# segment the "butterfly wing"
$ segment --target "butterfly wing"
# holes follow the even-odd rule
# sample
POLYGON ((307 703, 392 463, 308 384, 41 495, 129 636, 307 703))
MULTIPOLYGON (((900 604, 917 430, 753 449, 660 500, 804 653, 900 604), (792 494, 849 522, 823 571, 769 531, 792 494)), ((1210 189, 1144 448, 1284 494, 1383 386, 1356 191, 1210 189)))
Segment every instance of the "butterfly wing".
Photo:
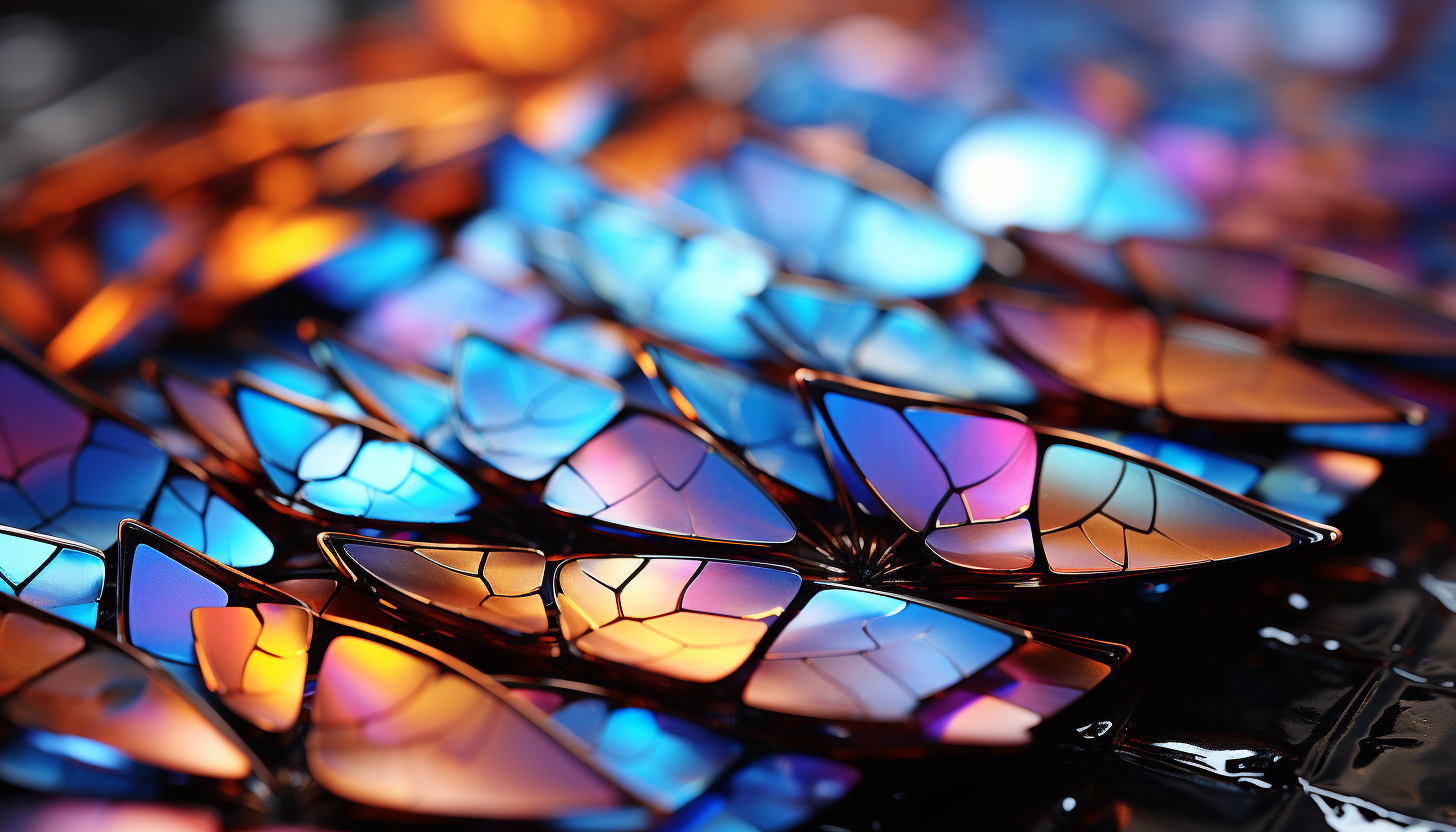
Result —
POLYGON ((800 370, 799 377, 824 423, 824 444, 848 462, 850 475, 907 528, 925 534, 926 545, 946 562, 973 570, 1027 571, 1042 563, 1052 573, 1105 573, 1182 566, 1336 541, 1337 530, 1281 513, 1253 501, 1221 490, 1137 454, 1072 433, 1030 427, 1015 413, 969 408, 800 370))

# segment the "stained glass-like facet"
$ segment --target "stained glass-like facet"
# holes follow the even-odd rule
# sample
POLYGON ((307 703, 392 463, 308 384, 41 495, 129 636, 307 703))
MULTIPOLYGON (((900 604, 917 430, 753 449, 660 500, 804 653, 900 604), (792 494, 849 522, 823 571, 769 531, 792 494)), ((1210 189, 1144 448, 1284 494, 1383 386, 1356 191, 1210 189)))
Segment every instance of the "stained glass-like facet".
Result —
POLYGON ((666 420, 638 413, 602 432, 577 451, 547 481, 542 502, 558 511, 589 517, 614 525, 681 536, 745 543, 771 544, 791 541, 797 532, 783 511, 747 472, 694 434, 666 420))
POLYGON ((749 564, 666 557, 598 557, 572 560, 560 568, 555 582, 562 633, 583 653, 660 674, 699 683, 721 680, 740 667, 798 592, 800 576, 787 570, 749 564))

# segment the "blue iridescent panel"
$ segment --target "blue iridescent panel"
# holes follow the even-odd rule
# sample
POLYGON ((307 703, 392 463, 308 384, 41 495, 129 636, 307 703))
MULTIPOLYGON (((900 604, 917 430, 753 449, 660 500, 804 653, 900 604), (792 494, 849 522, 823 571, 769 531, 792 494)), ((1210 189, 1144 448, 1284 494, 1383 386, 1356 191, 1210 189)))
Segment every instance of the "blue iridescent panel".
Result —
POLYGON ((400 290, 385 294, 350 321, 349 330, 358 343, 369 345, 380 352, 439 370, 449 369, 455 343, 454 329, 461 327, 512 342, 529 338, 557 317, 563 298, 542 280, 529 280, 508 286, 495 285, 451 261, 444 261, 419 280, 400 290))
POLYGON ((803 274, 822 274, 848 284, 890 295, 917 297, 949 294, 966 287, 983 262, 979 239, 924 206, 907 206, 868 192, 835 175, 807 167, 777 151, 754 143, 743 143, 735 149, 727 165, 756 217, 751 228, 777 248, 791 271, 803 274))
MULTIPOLYGON (((771 755, 758 759, 734 774, 724 788, 722 814, 747 824, 747 828, 767 832, 780 832, 797 827, 822 809, 842 799, 859 781, 859 772, 850 765, 806 755, 789 753, 771 755)), ((723 827, 696 826, 694 830, 718 829, 723 827)))
POLYGON ((352 418, 364 417, 365 413, 356 401, 332 378, 312 364, 306 364, 303 360, 260 352, 251 352, 244 355, 242 364, 244 369, 282 388, 325 404, 340 414, 352 418))
POLYGON ((1106 430, 1086 430, 1087 434, 1119 444, 1152 457, 1175 469, 1200 478, 1231 492, 1245 494, 1254 486, 1262 472, 1258 466, 1242 460, 1202 448, 1155 436, 1106 430))
POLYGON ((459 440, 473 453, 492 466, 520 480, 538 480, 607 424, 621 409, 626 399, 621 387, 609 379, 567 370, 477 336, 468 336, 460 342, 452 382, 459 440))
POLYGON ((812 367, 917 390, 966 399, 1021 404, 1036 400, 1036 387, 1013 365, 971 340, 958 335, 930 310, 916 304, 883 305, 870 296, 811 281, 778 281, 765 290, 748 314, 755 328, 791 358, 812 367))
POLYGON ((778 249, 784 262, 796 273, 817 274, 824 270, 824 255, 837 228, 839 217, 856 196, 856 187, 842 178, 799 164, 778 151, 757 143, 746 142, 735 147, 726 164, 732 180, 743 192, 755 218, 754 231, 778 249))
POLYGON ((130 564, 130 572, 125 583, 128 590, 125 613, 128 641, 158 658, 190 665, 197 664, 193 633, 192 612, 197 607, 227 607, 229 600, 226 590, 147 544, 136 545, 130 564))
POLYGON ((381 294, 407 285, 422 276, 438 254, 440 244, 436 233, 426 225, 387 217, 376 223, 350 246, 301 275, 299 282, 328 304, 337 308, 351 310, 360 308, 381 294))
POLYGON ((637 794, 663 811, 675 811, 704 792, 741 754, 742 745, 682 719, 638 708, 613 708, 604 699, 579 699, 553 712, 550 719, 579 738, 589 746, 594 760, 637 794))
POLYGON ((590 315, 581 315, 558 322, 544 331, 534 345, 536 352, 568 367, 619 379, 629 374, 635 367, 621 327, 590 315))
POLYGON ((529 226, 551 226, 560 227, 581 214, 586 205, 597 197, 599 191, 588 175, 578 168, 553 161, 529 149, 513 137, 507 137, 496 143, 490 163, 490 172, 495 204, 529 226))
POLYGON ((189 474, 178 474, 169 478, 160 493, 147 522, 159 531, 204 554, 230 567, 239 568, 258 566, 268 562, 274 555, 274 545, 267 535, 228 501, 211 490, 206 483, 189 474))
POLYGON ((822 718, 897 721, 910 718, 922 700, 953 686, 1001 658, 1017 643, 1009 633, 959 615, 900 598, 856 589, 833 588, 818 592, 778 636, 758 665, 743 692, 743 701, 753 707, 822 718))
POLYGON ((737 358, 750 358, 762 353, 763 343, 741 317, 751 298, 767 286, 775 269, 761 245, 740 234, 722 230, 684 238, 666 224, 666 218, 640 207, 614 202, 600 202, 576 224, 581 247, 580 268, 595 294, 614 308, 623 319, 716 354, 737 358))
POLYGON ((2 362, 0 368, 0 440, 0 523, 62 537, 105 550, 116 542, 117 523, 124 518, 141 516, 159 488, 168 463, 165 452, 141 432, 106 417, 93 421, 85 408, 11 362, 2 362))
POLYGON ((367 397, 388 421, 404 430, 410 437, 441 457, 456 462, 464 462, 466 457, 451 422, 452 409, 450 387, 447 379, 422 368, 417 373, 398 369, 353 348, 334 338, 321 337, 310 343, 310 350, 320 364, 334 369, 356 396, 367 397))
POLYGON ((721 365, 711 365, 695 362, 667 349, 648 345, 647 350, 655 362, 661 379, 677 390, 693 410, 693 415, 717 435, 742 447, 745 458, 756 468, 811 495, 827 500, 833 498, 833 491, 811 422, 798 398, 787 390, 769 385, 743 372, 721 365))
POLYGON ((236 397, 239 413, 271 482, 281 493, 314 507, 340 515, 390 522, 449 523, 465 521, 480 498, 465 481, 425 450, 407 442, 367 437, 360 425, 333 421, 262 392, 245 387, 238 390, 236 397))
POLYGON ((577 451, 548 479, 542 499, 545 504, 564 513, 587 516, 616 525, 679 536, 745 543, 771 544, 788 542, 796 535, 795 527, 779 507, 752 478, 694 434, 665 420, 638 414, 602 432, 577 451))
POLYGON ((105 566, 101 551, 59 539, 46 538, 0 527, 0 593, 17 597, 34 606, 86 627, 95 627, 100 596, 105 580, 105 566))

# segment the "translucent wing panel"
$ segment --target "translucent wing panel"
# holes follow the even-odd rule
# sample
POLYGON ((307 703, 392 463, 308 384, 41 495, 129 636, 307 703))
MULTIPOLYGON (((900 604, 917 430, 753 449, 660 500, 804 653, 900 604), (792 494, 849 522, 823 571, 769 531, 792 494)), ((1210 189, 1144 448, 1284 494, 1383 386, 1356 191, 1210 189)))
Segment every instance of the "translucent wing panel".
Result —
POLYGON ((310 771, 326 789, 357 802, 392 809, 443 815, 516 819, 558 818, 622 806, 623 798, 619 791, 495 693, 432 662, 390 646, 352 636, 340 636, 331 642, 319 668, 313 701, 313 723, 306 742, 310 771))
POLYGON ((773 277, 773 263, 759 243, 723 229, 682 237, 663 216, 632 205, 604 201, 588 210, 577 224, 580 269, 595 294, 614 308, 621 319, 717 354, 734 358, 750 358, 762 353, 762 342, 742 319, 742 312, 773 277))
POLYGON ((1162 406, 1176 415, 1199 419, 1275 423, 1316 422, 1395 422, 1406 416, 1399 409, 1277 349, 1262 339, 1215 324, 1177 320, 1163 329, 1151 313, 1142 308, 1114 307, 1040 299, 990 302, 991 317, 1013 343, 1077 389, 1134 407, 1162 406))
POLYGON ((800 401, 789 391, 766 384, 745 373, 726 367, 695 362, 670 350, 649 345, 645 348, 655 363, 659 379, 680 396, 694 417, 719 436, 742 447, 744 456, 752 465, 777 479, 821 499, 833 499, 833 493, 810 421, 800 401))
POLYGON ((551 722, 575 735, 590 748, 592 759, 653 805, 664 811, 675 811, 703 793, 743 753, 741 744, 680 718, 639 708, 615 706, 605 698, 581 698, 551 711, 551 722))
POLYGON ((291 498, 334 514, 390 522, 433 523, 462 522, 479 503, 479 495, 461 478, 428 452, 407 442, 371 437, 357 424, 330 419, 252 388, 242 387, 236 393, 238 411, 274 488, 291 498))
POLYGON ((264 731, 283 732, 293 727, 300 713, 308 661, 307 650, 312 634, 312 617, 308 609, 294 605, 262 603, 255 607, 199 607, 191 610, 194 648, 205 685, 231 710, 264 731))
POLYGON ((602 557, 571 560, 557 574, 556 596, 563 635, 584 653, 655 673, 696 682, 715 682, 734 672, 749 657, 772 623, 792 601, 801 583, 799 576, 786 570, 748 564, 669 557, 602 557))
POLYGON ((125 652, 88 639, 76 631, 26 613, 18 604, 5 607, 0 623, 0 713, 15 726, 57 734, 77 736, 112 747, 132 760, 170 770, 207 777, 239 779, 251 774, 252 763, 233 738, 223 732, 159 671, 150 670, 125 652))
POLYGON ((423 373, 409 373, 392 367, 333 338, 320 337, 310 342, 310 349, 316 360, 338 373, 355 394, 383 411, 379 415, 404 430, 414 439, 428 441, 439 434, 450 432, 451 399, 448 381, 442 376, 437 378, 423 373))
POLYGON ((436 547, 367 542, 350 538, 328 536, 324 545, 341 550, 350 562, 380 582, 416 600, 515 633, 544 633, 547 629, 545 604, 541 592, 546 557, 536 550, 462 546, 436 547))
POLYGON ((1126 652, 1114 645, 1103 645, 1094 658, 1034 640, 1024 642, 942 698, 923 708, 917 716, 924 734, 931 739, 948 744, 988 746, 1016 746, 1031 742, 1030 730, 1081 697, 1107 677, 1126 652))
POLYGON ((1234 493, 1247 493, 1261 477, 1261 469, 1252 463, 1203 448, 1147 434, 1129 434, 1116 431, 1087 430, 1083 432, 1124 446, 1154 458, 1168 466, 1234 493))
POLYGON ((148 524, 165 534, 225 565, 237 568, 260 566, 271 560, 275 551, 273 543, 265 533, 228 501, 212 491, 206 483, 191 474, 184 473, 174 475, 167 479, 147 520, 148 524))
POLYGON ((608 379, 578 373, 535 359, 482 338, 470 336, 460 341, 453 380, 458 433, 462 444, 486 462, 517 479, 537 480, 604 426, 621 410, 626 398, 620 387, 608 379))
POLYGON ((542 500, 552 508, 622 526, 681 536, 745 543, 782 543, 792 539, 797 531, 783 512, 753 479, 697 436, 663 419, 636 414, 599 434, 575 453, 548 479, 542 500))
POLYGON ((960 337, 929 310, 914 304, 883 304, 872 297, 815 281, 781 280, 767 287, 747 316, 779 350, 807 366, 959 398, 1021 403, 1035 400, 1036 390, 1014 366, 975 343, 960 337))
POLYGON ((0 527, 0 586, 0 593, 17 597, 30 605, 89 628, 95 627, 101 590, 105 582, 105 565, 102 553, 90 547, 67 541, 0 527))
POLYGON ((199 691, 210 691, 233 712, 265 731, 286 732, 297 720, 302 702, 312 621, 309 609, 274 587, 228 569, 136 522, 123 523, 118 555, 119 634, 122 639, 159 660, 175 676, 199 691))
POLYGON ((1402 414, 1389 405, 1305 363, 1272 348, 1266 341, 1222 327, 1197 322, 1180 322, 1169 327, 1163 349, 1160 380, 1165 406, 1174 413, 1194 418, 1278 422, 1377 422, 1398 420, 1402 414))
POLYGON ((1280 549, 1297 542, 1286 531, 1230 503, 1148 467, 1088 448, 1057 444, 1046 449, 1038 489, 1039 532, 1048 563, 1054 572, 1072 573, 1151 569, 1190 565, 1280 549))
POLYGON ((945 611, 897 597, 854 589, 828 589, 818 592, 774 640, 743 691, 743 702, 754 707, 821 718, 896 721, 911 719, 921 700, 950 688, 1006 655, 1021 639, 1012 633, 945 611))
POLYGON ((116 524, 124 518, 141 516, 157 492, 167 466, 167 455, 148 437, 121 422, 105 418, 93 418, 90 409, 8 359, 0 358, 0 388, 7 392, 0 400, 0 523, 69 539, 103 550, 115 543, 116 524))
POLYGON ((1296 303, 1297 277, 1288 265, 1277 257, 1259 252, 1205 248, 1151 240, 1132 240, 1123 245, 1123 255, 1140 287, 1154 297, 1174 301, 1185 309, 1238 324, 1266 327, 1278 324, 1288 319, 1296 303))
POLYGON ((1447 316, 1358 283, 1309 274, 1302 285, 1293 320, 1296 341, 1309 346, 1332 349, 1408 355, 1450 356, 1456 353, 1456 322, 1447 316))
POLYGON ((1078 389, 1135 407, 1152 407, 1159 402, 1155 364, 1160 338, 1157 320, 1147 310, 1067 305, 1035 306, 993 302, 990 307, 993 318, 1014 344, 1078 389))

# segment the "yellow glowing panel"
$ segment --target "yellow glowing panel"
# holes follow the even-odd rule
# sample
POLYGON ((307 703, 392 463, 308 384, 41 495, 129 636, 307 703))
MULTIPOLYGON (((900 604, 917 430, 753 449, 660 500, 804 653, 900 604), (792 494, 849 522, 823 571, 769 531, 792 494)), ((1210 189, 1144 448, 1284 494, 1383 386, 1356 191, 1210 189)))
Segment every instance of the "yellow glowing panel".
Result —
POLYGON ((260 604, 257 613, 245 607, 197 608, 192 613, 195 648, 205 683, 231 710, 263 730, 279 732, 292 728, 300 715, 307 665, 307 649, 313 621, 307 610, 292 605, 260 604))
POLYGON ((747 660, 772 623, 797 593, 801 579, 792 572, 747 564, 664 557, 592 557, 570 561, 559 571, 557 596, 562 632, 582 653, 654 673, 694 682, 717 682, 735 671, 747 660))

